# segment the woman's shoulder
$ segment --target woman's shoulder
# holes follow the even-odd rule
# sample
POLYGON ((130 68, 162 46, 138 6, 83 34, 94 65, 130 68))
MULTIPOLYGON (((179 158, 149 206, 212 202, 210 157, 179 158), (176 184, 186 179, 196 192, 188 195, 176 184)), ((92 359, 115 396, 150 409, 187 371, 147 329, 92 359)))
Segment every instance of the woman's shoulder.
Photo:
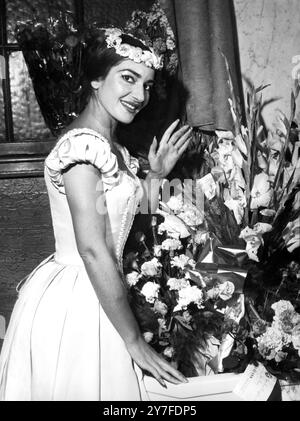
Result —
POLYGON ((109 141, 99 133, 92 129, 81 127, 74 127, 62 133, 53 149, 45 160, 45 167, 49 175, 52 182, 55 186, 63 191, 63 180, 62 173, 70 166, 79 163, 91 164, 100 170, 103 177, 103 181, 107 183, 107 189, 111 183, 115 182, 118 177, 118 165, 116 157, 112 152, 109 141))

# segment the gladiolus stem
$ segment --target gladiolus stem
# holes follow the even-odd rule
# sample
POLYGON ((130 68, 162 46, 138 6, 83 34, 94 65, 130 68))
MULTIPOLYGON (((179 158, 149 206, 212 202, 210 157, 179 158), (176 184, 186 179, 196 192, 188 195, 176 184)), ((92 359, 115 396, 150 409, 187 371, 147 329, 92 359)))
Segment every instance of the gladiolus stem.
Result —
POLYGON ((148 251, 151 256, 151 253, 144 240, 140 242, 143 244, 143 245, 146 251, 148 251))
POLYGON ((255 316, 258 320, 262 320, 255 308, 252 303, 248 302, 249 306, 250 309, 255 316))
POLYGON ((152 225, 152 232, 154 240, 154 244, 157 245, 158 243, 156 232, 156 230, 155 226, 152 225))
POLYGON ((252 213, 251 219, 251 223, 250 226, 252 227, 257 223, 258 219, 258 209, 254 209, 252 213))

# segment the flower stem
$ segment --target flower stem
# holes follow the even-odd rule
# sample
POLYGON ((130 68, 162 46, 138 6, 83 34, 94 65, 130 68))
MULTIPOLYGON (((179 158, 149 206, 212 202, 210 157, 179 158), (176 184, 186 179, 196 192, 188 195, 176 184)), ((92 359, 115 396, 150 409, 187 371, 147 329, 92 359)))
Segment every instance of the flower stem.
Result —
POLYGON ((248 302, 249 306, 250 309, 258 320, 262 320, 260 316, 251 302, 248 302))

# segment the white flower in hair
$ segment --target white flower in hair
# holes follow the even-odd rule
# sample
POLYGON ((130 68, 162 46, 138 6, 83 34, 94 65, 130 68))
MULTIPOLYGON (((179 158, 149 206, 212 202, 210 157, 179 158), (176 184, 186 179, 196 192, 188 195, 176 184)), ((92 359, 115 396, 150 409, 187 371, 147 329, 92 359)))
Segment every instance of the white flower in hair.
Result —
POLYGON ((131 58, 130 55, 131 55, 130 46, 127 44, 123 44, 118 47, 118 54, 124 57, 128 57, 131 58))
MULTIPOLYGON (((153 49, 149 47, 151 51, 145 51, 138 47, 133 46, 122 42, 122 37, 123 33, 120 29, 116 28, 106 28, 105 31, 106 38, 105 40, 108 48, 114 48, 117 54, 123 57, 127 57, 137 63, 144 63, 147 67, 151 67, 155 69, 161 69, 163 65, 162 58, 156 55, 153 49)), ((129 34, 132 38, 137 39, 137 38, 130 34, 129 34)), ((140 39, 139 41, 144 44, 140 39)))

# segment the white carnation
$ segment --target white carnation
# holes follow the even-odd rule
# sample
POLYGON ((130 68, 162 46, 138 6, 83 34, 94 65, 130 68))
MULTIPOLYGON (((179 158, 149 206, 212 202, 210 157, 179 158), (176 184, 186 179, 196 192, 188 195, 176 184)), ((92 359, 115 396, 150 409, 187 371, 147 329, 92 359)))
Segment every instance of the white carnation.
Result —
POLYGON ((139 280, 141 276, 138 272, 134 271, 126 275, 126 280, 128 284, 128 285, 132 286, 136 285, 136 284, 139 280))
POLYGON ((143 263, 143 264, 141 267, 141 271, 143 275, 150 276, 155 276, 158 274, 159 270, 159 269, 162 265, 161 264, 156 257, 151 260, 147 262, 143 263))
POLYGON ((163 354, 163 355, 167 357, 172 358, 174 354, 174 348, 172 347, 168 347, 164 349, 163 354))
POLYGON ((147 282, 143 287, 141 290, 141 292, 145 297, 146 301, 147 301, 150 303, 154 303, 155 299, 159 298, 158 297, 158 292, 160 288, 161 287, 157 284, 153 282, 147 282))
POLYGON ((177 306, 175 306, 174 311, 179 311, 183 309, 186 310, 188 305, 192 303, 195 303, 200 309, 203 301, 203 294, 201 290, 196 286, 188 286, 178 291, 179 297, 177 306))
POLYGON ((144 338, 147 343, 150 343, 152 340, 154 335, 152 334, 154 333, 147 331, 149 332, 144 332, 143 335, 144 338))
POLYGON ((183 270, 188 264, 191 264, 193 266, 194 261, 184 254, 180 254, 179 256, 175 256, 171 259, 171 263, 170 261, 172 267, 177 267, 183 270))
POLYGON ((271 307, 275 312, 275 315, 278 316, 283 312, 287 310, 293 312, 296 310, 294 308, 290 301, 284 300, 279 300, 279 301, 272 304, 271 307))
POLYGON ((172 196, 167 203, 167 206, 175 213, 176 213, 180 212, 183 205, 183 203, 182 198, 178 196, 179 197, 172 196))
POLYGON ((184 278, 179 279, 175 278, 169 278, 168 282, 167 280, 167 285, 169 286, 170 290, 180 290, 183 288, 189 287, 190 286, 190 282, 184 278))
POLYGON ((282 348, 290 343, 292 339, 291 335, 288 335, 282 332, 274 326, 272 326, 267 328, 266 332, 257 338, 258 346, 258 351, 265 359, 270 360, 274 359, 279 362, 283 355, 282 348))
POLYGON ((162 245, 161 245, 163 250, 169 250, 167 251, 181 249, 183 247, 181 242, 179 240, 175 239, 167 239, 163 241, 162 245))

